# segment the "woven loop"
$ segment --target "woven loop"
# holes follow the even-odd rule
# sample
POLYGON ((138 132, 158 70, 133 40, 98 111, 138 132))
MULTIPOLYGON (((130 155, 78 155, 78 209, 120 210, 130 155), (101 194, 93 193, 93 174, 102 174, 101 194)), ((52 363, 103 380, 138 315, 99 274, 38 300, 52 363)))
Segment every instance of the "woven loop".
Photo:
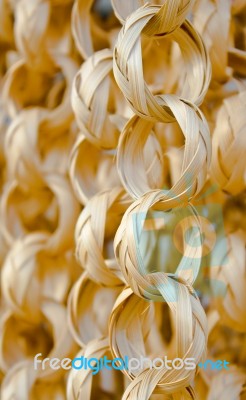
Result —
MULTIPOLYGON (((195 196, 202 188, 206 179, 211 157, 211 141, 208 127, 205 119, 202 113, 194 106, 178 99, 176 96, 170 95, 161 96, 159 102, 163 104, 163 109, 167 108, 179 125, 185 138, 185 143, 181 174, 170 191, 174 193, 177 197, 183 192, 188 190, 191 197, 195 196)), ((147 163, 144 159, 144 155, 145 145, 148 139, 154 134, 152 130, 154 124, 135 116, 125 125, 119 143, 117 158, 118 169, 123 184, 130 195, 136 198, 153 189, 161 189, 161 180, 163 165, 163 156, 161 146, 157 143, 154 155, 149 154, 150 158, 147 163), (139 173, 135 174, 141 168, 141 179, 139 179, 139 173), (157 169, 159 163, 159 180, 157 169)))
MULTIPOLYGON (((155 282, 163 296, 167 296, 170 300, 169 306, 174 323, 173 330, 174 331, 173 344, 174 351, 169 350, 169 354, 173 359, 178 356, 182 359, 186 357, 190 357, 195 359, 195 363, 199 363, 204 357, 206 349, 206 340, 207 334, 206 317, 202 307, 198 299, 191 294, 192 288, 176 282, 175 285, 180 294, 181 298, 176 303, 171 300, 171 295, 172 289, 168 289, 158 285, 159 277, 155 282), (181 318, 185 309, 186 319, 181 318)), ((147 356, 144 345, 145 341, 143 335, 145 326, 150 328, 150 305, 133 294, 133 292, 128 288, 121 293, 116 302, 111 315, 110 324, 110 347, 115 357, 121 357, 138 358, 147 356)), ((125 399, 149 399, 152 393, 158 393, 169 395, 178 392, 185 392, 185 388, 189 386, 190 381, 194 378, 195 370, 177 369, 170 370, 164 366, 158 369, 151 369, 146 366, 142 371, 141 368, 132 371, 124 370, 124 373, 133 381, 128 387, 123 397, 125 399)), ((154 356, 150 354, 151 360, 154 356)))
POLYGON ((246 142, 243 135, 246 127, 246 118, 245 114, 246 98, 246 91, 244 91, 235 96, 225 99, 219 111, 217 118, 216 125, 213 137, 213 156, 211 168, 211 172, 212 176, 223 190, 234 195, 238 194, 244 190, 246 185, 245 162, 244 156, 246 151, 246 142))
MULTIPOLYGON (((26 360, 30 360, 30 356, 33 357, 38 353, 42 353, 43 357, 46 355, 50 358, 55 357, 62 359, 70 356, 76 351, 76 347, 67 326, 64 322, 66 318, 66 309, 64 305, 45 299, 40 305, 40 309, 43 317, 41 322, 28 322, 17 316, 13 313, 9 311, 4 313, 1 319, 0 348, 0 362, 1 370, 6 373, 12 367, 17 366, 20 361, 26 360), (33 342, 31 347, 29 337, 38 337, 39 341, 33 342), (16 352, 8 351, 15 346, 16 352)), ((41 380, 50 381, 54 381, 61 376, 65 374, 63 370, 55 370, 48 366, 42 370, 39 363, 38 376, 41 380)))
POLYGON ((99 147, 104 148, 115 148, 117 144, 119 134, 119 130, 117 126, 113 121, 117 118, 116 114, 109 111, 115 109, 115 102, 113 90, 114 89, 112 80, 110 76, 112 69, 112 52, 106 49, 96 53, 86 61, 78 72, 74 80, 71 100, 77 123, 81 131, 87 138, 90 142, 99 147))
POLYGON ((88 57, 92 56, 94 52, 99 50, 111 47, 111 43, 113 43, 119 27, 119 24, 117 24, 117 19, 112 17, 112 23, 107 24, 104 20, 105 29, 102 28, 96 19, 93 18, 92 13, 92 7, 95 2, 94 0, 76 0, 73 7, 72 14, 72 31, 75 43, 77 48, 83 59, 87 59, 88 57))
POLYGON ((54 302, 61 303, 65 300, 70 287, 73 282, 71 270, 75 268, 75 263, 71 255, 67 253, 60 256, 52 257, 45 252, 46 244, 50 236, 40 233, 35 233, 26 236, 22 239, 16 241, 9 252, 4 262, 2 270, 2 295, 9 308, 24 320, 31 322, 40 322, 42 316, 40 305, 44 299, 48 298, 53 300, 54 302))
POLYGON ((245 204, 245 154, 246 59, 245 0, 0 0, 0 259, 2 263, 0 297, 0 379, 2 400, 104 400, 108 399, 137 400, 246 400, 245 383, 245 256, 246 231, 245 204))
POLYGON ((49 1, 37 0, 33 0, 31 3, 26 0, 22 0, 17 2, 15 9, 15 27, 14 25, 15 41, 19 52, 26 58, 27 62, 35 68, 47 69, 47 64, 52 67, 52 63, 48 56, 47 51, 44 45, 45 37, 49 23, 49 21, 51 10, 51 5, 49 1), (27 40, 32 36, 32 40, 27 40))
POLYGON ((2 283, 2 290, 3 296, 9 307, 18 314, 30 320, 39 321, 40 317, 39 303, 41 296, 40 290, 41 288, 38 283, 38 279, 37 274, 35 277, 35 268, 37 271, 37 264, 36 255, 44 249, 47 239, 47 235, 41 234, 34 234, 16 242, 8 254, 4 263, 2 272, 3 276, 4 286, 2 283), (21 286, 17 285, 20 279, 20 275, 22 284, 21 286))
MULTIPOLYGON (((114 51, 114 60, 113 65, 114 75, 117 83, 135 113, 142 117, 154 121, 170 121, 170 114, 163 109, 156 98, 151 92, 144 79, 143 66, 141 61, 142 57, 141 40, 141 33, 144 27, 159 10, 159 6, 148 6, 139 9, 129 17, 120 32, 118 38, 114 51)), ((185 69, 186 71, 184 80, 180 79, 180 96, 198 105, 201 103, 207 91, 210 80, 210 64, 206 50, 201 38, 189 22, 185 20, 184 24, 173 33, 170 38, 178 43, 185 63, 185 69), (194 88, 194 78, 197 83, 194 88)))
POLYGON ((43 398, 47 397, 51 399, 59 398, 61 400, 66 400, 66 390, 64 381, 63 377, 54 381, 49 382, 39 379, 37 371, 34 370, 33 366, 33 362, 28 359, 28 360, 18 362, 17 364, 8 371, 8 373, 2 381, 1 390, 2 399, 6 400, 10 400, 14 398, 16 400, 20 400, 25 399, 34 400, 38 398, 43 398), (27 383, 24 386, 23 382, 27 383))
POLYGON ((76 62, 63 56, 57 55, 54 59, 56 70, 40 71, 34 70, 27 65, 25 61, 20 60, 13 64, 9 70, 3 87, 3 91, 2 95, 5 102, 5 106, 10 117, 14 118, 19 114, 21 110, 29 108, 31 106, 39 108, 42 119, 42 123, 41 127, 43 131, 48 132, 50 136, 55 136, 60 135, 62 129, 66 130, 70 127, 73 117, 72 109, 70 101, 70 97, 73 79, 76 72, 76 62))
POLYGON ((211 268, 211 277, 212 287, 217 295, 217 306, 224 324, 240 332, 246 332, 246 326, 245 295, 246 273, 246 237, 244 231, 237 231, 224 239, 223 243, 224 253, 221 250, 221 265, 215 268, 211 268), (219 282, 224 285, 221 289, 222 293, 218 293, 217 283, 219 282))
POLYGON ((59 250, 66 250, 73 245, 73 236, 72 234, 74 225, 78 217, 79 209, 78 204, 71 191, 70 185, 66 178, 61 175, 50 174, 44 177, 45 182, 41 188, 29 188, 29 190, 22 190, 14 180, 5 191, 1 201, 1 213, 3 226, 2 227, 4 235, 10 245, 14 239, 21 237, 25 234, 34 231, 34 225, 36 231, 46 232, 49 236, 46 245, 46 251, 54 254, 59 250), (45 215, 50 210, 47 217, 45 215))
POLYGON ((32 0, 31 2, 27 0, 18 0, 15 5, 14 13, 15 17, 14 31, 16 47, 29 66, 36 70, 43 71, 54 70, 56 62, 55 58, 57 54, 67 56, 70 54, 72 45, 70 35, 69 17, 70 5, 68 0, 56 2, 45 0, 32 0))
POLYGON ((107 337, 108 333, 108 322, 111 310, 116 299, 123 287, 113 288, 104 288, 98 285, 89 279, 87 272, 84 272, 74 285, 69 295, 68 302, 68 322, 70 331, 74 339, 82 349, 89 344, 92 340, 99 341, 107 337))
MULTIPOLYGON (((113 398, 114 396, 114 392, 118 389, 114 382, 116 378, 116 375, 114 371, 108 371, 107 378, 107 382, 103 379, 98 380, 97 383, 94 383, 93 370, 89 369, 82 369, 78 370, 74 369, 71 370, 68 376, 67 387, 67 400, 90 400, 91 396, 92 388, 95 390, 96 389, 97 396, 100 396, 104 386, 113 398)), ((76 358, 84 357, 88 359, 94 358, 98 360, 102 358, 106 355, 107 357, 110 356, 109 351, 108 339, 103 339, 101 340, 93 341, 88 344, 85 348, 76 355, 76 358)))
POLYGON ((16 400, 21 400, 21 398, 30 398, 30 393, 34 385, 37 378, 38 373, 33 368, 33 362, 29 360, 25 360, 20 362, 10 369, 8 374, 3 381, 1 389, 1 394, 4 400, 11 400, 12 398, 16 398, 16 400), (23 381, 27 382, 27 384, 23 386, 23 381))
POLYGON ((69 155, 64 147, 72 148, 74 140, 74 132, 68 134, 66 130, 59 130, 59 135, 54 134, 50 137, 49 131, 44 131, 42 126, 46 123, 47 113, 37 108, 33 108, 21 112, 10 124, 5 134, 4 147, 4 151, 7 161, 6 166, 8 179, 16 182, 22 190, 27 192, 31 190, 41 190, 45 184, 46 177, 55 167, 58 174, 62 175, 66 175, 68 170, 69 155))
POLYGON ((83 204, 86 204, 90 198, 91 198, 99 192, 121 186, 121 184, 115 163, 115 152, 100 149, 94 146, 86 139, 84 135, 79 135, 79 136, 75 143, 70 156, 70 178, 74 192, 79 202, 83 204))
POLYGON ((116 261, 111 255, 113 252, 110 248, 116 231, 125 210, 130 203, 130 199, 120 187, 113 190, 99 193, 91 199, 83 210, 77 222, 75 231, 76 249, 76 256, 78 261, 87 272, 90 277, 94 282, 107 286, 115 286, 122 285, 122 276, 116 261))
POLYGON ((221 83, 225 82, 230 76, 232 71, 228 67, 228 48, 230 24, 230 16, 231 0, 219 0, 215 2, 212 0, 200 0, 196 2, 194 13, 194 18, 193 22, 195 27, 201 35, 208 50, 211 62, 212 70, 212 79, 213 79, 221 83))
MULTIPOLYGON (((148 241, 141 243, 141 234, 144 228, 144 223, 148 211, 152 207, 147 195, 140 200, 136 201, 129 207, 124 216, 115 237, 115 253, 124 277, 127 283, 138 296, 158 301, 162 301, 162 297, 159 293, 159 291, 152 282, 155 276, 155 265, 151 265, 151 270, 146 270, 146 264, 143 256, 148 248, 148 241)), ((191 284, 194 282, 198 274, 202 255, 202 242, 200 221, 195 209, 189 206, 190 218, 186 218, 181 225, 183 233, 190 231, 189 240, 184 243, 183 255, 175 273, 174 278, 187 280, 191 284)), ((161 275, 161 280, 164 279, 163 284, 166 284, 166 277, 161 275)), ((158 197, 161 198, 161 192, 158 197)), ((165 211, 165 202, 163 208, 165 211)), ((167 206, 166 210, 171 208, 167 206)), ((152 206, 155 204, 152 201, 152 206)), ((149 253, 148 257, 151 258, 149 253)))

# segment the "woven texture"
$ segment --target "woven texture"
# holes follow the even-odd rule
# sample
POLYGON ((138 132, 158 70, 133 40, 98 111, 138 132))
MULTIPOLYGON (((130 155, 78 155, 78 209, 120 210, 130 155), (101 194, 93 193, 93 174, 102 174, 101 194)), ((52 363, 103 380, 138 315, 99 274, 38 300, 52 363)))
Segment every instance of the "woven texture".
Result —
POLYGON ((1 400, 246 400, 246 310, 246 111, 246 0, 110 0, 0 0, 0 261, 1 265, 0 320, 0 376, 1 400), (54 369, 47 363, 45 368, 34 369, 33 359, 40 352, 43 358, 71 359, 78 357, 101 359, 160 358, 179 359, 179 366, 188 358, 194 359, 195 369, 138 367, 133 370, 101 370, 97 376, 89 369, 54 369), (216 371, 200 367, 207 361, 228 360, 230 369, 216 371))

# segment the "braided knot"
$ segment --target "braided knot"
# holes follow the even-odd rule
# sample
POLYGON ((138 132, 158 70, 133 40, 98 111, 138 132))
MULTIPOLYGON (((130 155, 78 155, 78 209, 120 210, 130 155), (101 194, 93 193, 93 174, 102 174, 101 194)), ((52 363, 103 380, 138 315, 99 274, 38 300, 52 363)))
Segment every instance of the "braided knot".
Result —
POLYGON ((246 100, 246 91, 244 91, 235 96, 225 99, 218 113, 217 118, 216 125, 213 137, 213 155, 211 169, 212 175, 218 183, 222 189, 231 194, 235 195, 241 193, 245 188, 246 181, 245 164, 245 160, 244 156, 246 151, 246 142, 244 136, 244 132, 246 128, 246 118, 245 114, 246 100))
MULTIPOLYGON (((163 108, 156 97, 150 90, 145 81, 144 76, 142 58, 141 33, 145 33, 145 29, 152 20, 161 9, 159 6, 154 6, 148 5, 137 10, 128 17, 119 34, 114 51, 113 69, 115 78, 118 85, 134 112, 146 119, 154 121, 168 122, 172 119, 172 115, 163 108)), ((185 63, 185 73, 180 90, 180 96, 198 105, 201 103, 207 91, 210 80, 210 64, 207 52, 201 38, 197 32, 189 22, 185 21, 182 26, 174 31, 170 38, 178 43, 185 63), (197 82, 194 87, 194 80, 197 82)))

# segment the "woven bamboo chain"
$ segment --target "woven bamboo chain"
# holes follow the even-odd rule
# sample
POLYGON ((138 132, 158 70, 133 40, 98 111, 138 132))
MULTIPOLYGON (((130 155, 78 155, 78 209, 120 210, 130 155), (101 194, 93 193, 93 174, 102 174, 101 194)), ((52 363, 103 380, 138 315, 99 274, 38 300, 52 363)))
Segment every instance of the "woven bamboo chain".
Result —
POLYGON ((113 0, 0 0, 0 304, 0 397, 4 400, 68 399, 73 400, 196 400, 245 400, 246 374, 245 327, 245 256, 246 112, 246 61, 245 0, 131 0, 127 1, 113 0), (104 357, 111 361, 118 358, 176 359, 178 367, 188 358, 194 359, 195 369, 140 366, 136 369, 102 369, 96 374, 89 368, 53 369, 46 359, 44 368, 34 368, 34 356, 40 353, 40 359, 94 358, 94 362, 104 357), (228 360, 229 370, 216 371, 200 367, 207 360, 228 360))

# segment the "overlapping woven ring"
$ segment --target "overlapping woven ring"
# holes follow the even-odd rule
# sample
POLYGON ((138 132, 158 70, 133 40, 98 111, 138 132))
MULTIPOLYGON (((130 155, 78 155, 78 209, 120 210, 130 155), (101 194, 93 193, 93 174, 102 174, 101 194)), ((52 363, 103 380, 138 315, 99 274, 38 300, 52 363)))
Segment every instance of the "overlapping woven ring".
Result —
MULTIPOLYGON (((194 358, 196 364, 203 360, 206 351, 207 331, 206 315, 198 299, 194 294, 193 288, 174 281, 172 277, 162 274, 162 279, 156 275, 154 281, 160 292, 168 303, 174 322, 174 334, 175 350, 172 354, 173 358, 179 357, 181 361, 186 357, 190 357, 194 358), (180 297, 179 301, 175 301, 173 294, 176 289, 179 293, 180 297)), ((149 312, 149 308, 152 305, 135 296, 130 288, 126 288, 119 296, 112 311, 110 322, 110 347, 115 357, 124 359, 125 356, 139 359, 139 356, 146 357, 143 347, 141 350, 141 344, 144 340, 141 336, 146 329, 150 329, 149 312), (134 343, 137 337, 139 342, 134 343), (140 327, 144 323, 146 327, 140 327)), ((149 399, 152 393, 158 393, 168 395, 186 395, 185 399, 194 399, 194 393, 190 386, 189 386, 195 375, 195 369, 187 370, 183 368, 174 369, 170 369, 163 366, 156 369, 149 368, 146 366, 144 370, 138 369, 135 371, 124 370, 124 372, 132 381, 125 391, 123 398, 125 400, 129 399, 134 400, 149 399)))
MULTIPOLYGON (((124 277, 127 283, 137 295, 150 300, 163 301, 162 297, 152 281, 155 269, 154 265, 147 269, 143 255, 141 240, 141 233, 144 228, 143 222, 146 217, 147 213, 157 202, 157 206, 162 206, 163 215, 168 210, 170 211, 173 200, 166 195, 166 201, 161 191, 157 191, 143 197, 143 198, 136 201, 128 208, 117 231, 114 242, 115 254, 124 277)), ((192 206, 186 207, 190 214, 190 218, 185 218, 181 227, 183 235, 189 230, 190 237, 184 241, 183 255, 177 266, 173 270, 177 279, 184 280, 192 284, 195 280, 199 271, 202 254, 202 230, 200 221, 196 211, 192 206)), ((147 246, 148 242, 143 244, 147 246)))
POLYGON ((44 182, 42 187, 26 190, 22 190, 16 182, 12 180, 12 184, 7 187, 1 202, 2 230, 7 241, 10 243, 16 238, 21 237, 25 234, 33 231, 33 226, 37 221, 38 217, 40 226, 38 231, 47 231, 48 237, 45 248, 49 252, 54 254, 58 251, 65 250, 73 244, 73 238, 70 233, 79 215, 79 206, 71 190, 70 182, 64 176, 57 174, 52 174, 43 176, 44 182), (45 212, 53 205, 53 213, 47 218, 45 218, 45 212), (26 207, 24 206, 32 203, 32 207, 26 207), (30 201, 30 195, 32 196, 30 201))
MULTIPOLYGON (((141 33, 146 33, 144 29, 151 20, 160 10, 160 6, 152 6, 148 5, 139 9, 130 15, 120 32, 118 38, 114 51, 113 69, 116 82, 135 113, 146 119, 154 121, 169 122, 172 118, 172 114, 160 105, 157 98, 150 91, 144 79, 142 60, 141 39, 141 33)), ((183 79, 180 79, 181 92, 178 94, 182 97, 198 105, 200 105, 207 91, 210 80, 211 70, 209 59, 205 46, 200 36, 189 21, 185 21, 181 27, 176 29, 169 37, 178 43, 185 63, 185 73, 183 79), (194 80, 196 84, 194 87, 194 80)), ((164 29, 163 36, 166 34, 164 29)))
POLYGON ((70 156, 70 170, 69 168, 70 178, 74 192, 77 198, 81 204, 86 204, 88 200, 99 192, 121 186, 121 184, 117 170, 115 160, 115 151, 102 149, 96 147, 86 139, 84 135, 79 135, 75 143, 70 156))
POLYGON ((112 69, 112 51, 105 49, 96 53, 83 63, 74 80, 71 99, 72 105, 78 126, 82 133, 95 145, 102 148, 115 148, 117 144, 119 133, 117 126, 113 122, 115 106, 113 96, 113 82, 110 76, 112 69))
POLYGON ((68 302, 68 323, 71 334, 80 347, 83 348, 89 343, 94 340, 100 340, 107 337, 108 333, 108 322, 111 310, 116 299, 123 287, 113 288, 106 288, 99 285, 90 280, 87 272, 84 272, 74 285, 69 295, 68 302))
MULTIPOLYGON (((199 109, 191 104, 181 100, 174 95, 164 95, 159 97, 159 104, 162 104, 163 109, 167 108, 179 125, 185 138, 185 143, 182 167, 182 173, 172 189, 177 197, 179 194, 177 188, 180 187, 180 194, 188 189, 191 197, 198 193, 204 185, 211 158, 211 141, 208 127, 205 118, 199 109)), ((155 164, 159 164, 159 169, 163 163, 163 156, 161 146, 156 145, 157 148, 153 158, 148 162, 151 164, 146 166, 144 155, 144 150, 146 142, 153 133, 152 129, 154 124, 134 115, 124 127, 119 143, 117 157, 117 164, 122 183, 132 197, 137 198, 149 191, 155 189, 163 189, 158 186, 158 182, 156 174, 155 164), (135 171, 141 171, 141 175, 135 173, 135 171)))
POLYGON ((107 286, 121 286, 123 278, 113 253, 113 238, 124 213, 131 201, 122 188, 120 187, 109 191, 101 192, 88 201, 86 206, 81 213, 78 219, 75 230, 76 250, 76 256, 78 261, 88 274, 93 281, 99 284, 107 286))

